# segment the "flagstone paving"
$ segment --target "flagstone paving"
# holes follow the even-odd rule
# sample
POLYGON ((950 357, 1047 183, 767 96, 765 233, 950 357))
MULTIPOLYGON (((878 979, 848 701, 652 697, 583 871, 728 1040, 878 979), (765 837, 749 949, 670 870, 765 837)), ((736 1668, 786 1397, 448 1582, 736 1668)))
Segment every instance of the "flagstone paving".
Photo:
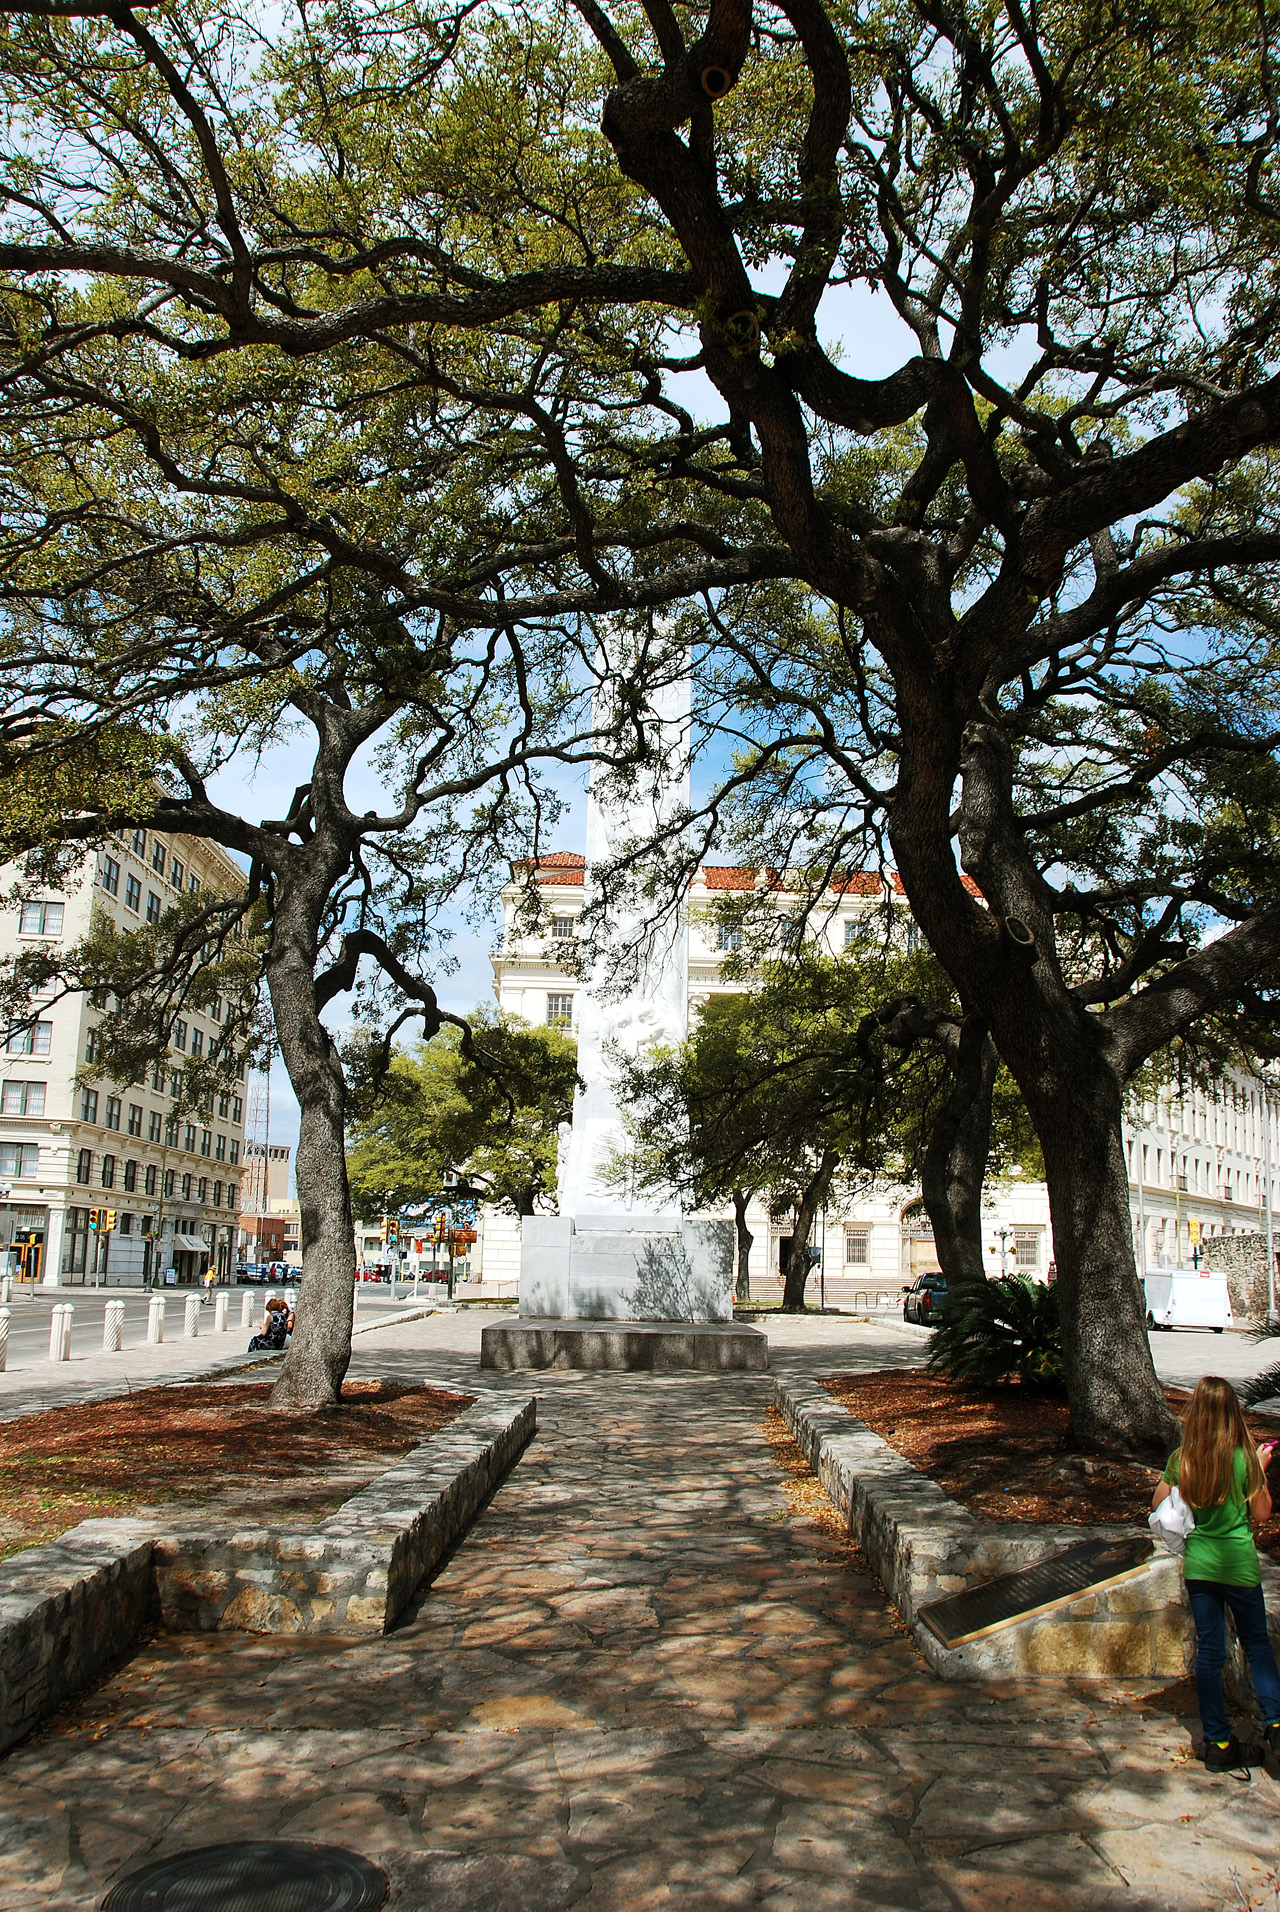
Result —
MULTIPOLYGON (((639 1912, 648 1908, 910 1908, 912 1912, 1139 1912, 1271 1905, 1280 1789, 1260 1771, 1250 1786, 1206 1776, 1190 1754, 1185 1691, 1142 1698, 1113 1689, 945 1685, 931 1676, 846 1543, 806 1515, 764 1423, 771 1389, 765 1376, 539 1374, 540 1435, 404 1626, 382 1641, 163 1636, 0 1764, 0 1908, 94 1908, 115 1878, 156 1855, 231 1838, 283 1835, 345 1842, 387 1868, 401 1912, 639 1912)), ((527 1391, 535 1377, 478 1375, 478 1323, 436 1318, 366 1342, 355 1367, 527 1391)), ((915 1344, 882 1329, 826 1320, 770 1326, 774 1364, 809 1371, 919 1359, 915 1344)))

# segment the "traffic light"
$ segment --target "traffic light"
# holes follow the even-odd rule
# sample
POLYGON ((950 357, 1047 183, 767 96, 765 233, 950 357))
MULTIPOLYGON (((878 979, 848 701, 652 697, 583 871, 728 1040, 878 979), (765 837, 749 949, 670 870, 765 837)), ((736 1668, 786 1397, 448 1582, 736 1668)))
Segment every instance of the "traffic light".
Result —
POLYGON ((90 1208, 88 1212, 88 1231, 93 1232, 99 1232, 101 1223, 101 1211, 97 1208, 90 1208))
POLYGON ((116 1225, 116 1211, 107 1209, 102 1212, 102 1232, 112 1232, 116 1225))
POLYGON ((389 1246, 394 1247, 398 1246, 398 1219, 391 1219, 384 1223, 384 1242, 389 1246))
POLYGON ((384 1247, 389 1243, 389 1233, 391 1226, 389 1219, 384 1215, 381 1222, 380 1235, 381 1242, 384 1247))

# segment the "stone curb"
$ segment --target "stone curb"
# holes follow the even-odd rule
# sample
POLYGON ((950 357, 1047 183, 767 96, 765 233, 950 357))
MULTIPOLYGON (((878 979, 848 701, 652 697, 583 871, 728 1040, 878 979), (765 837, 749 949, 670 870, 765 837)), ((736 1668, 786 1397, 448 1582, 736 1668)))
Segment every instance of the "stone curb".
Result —
MULTIPOLYGON (((1180 1562, 1161 1550, 1141 1574, 1114 1587, 1090 1592, 1061 1607, 957 1648, 946 1649, 917 1617, 921 1605, 996 1575, 1035 1564, 1061 1548, 1094 1536, 1114 1538, 1117 1528, 980 1522, 808 1377, 781 1373, 774 1376, 777 1405, 806 1458, 934 1671, 947 1679, 1099 1677, 1183 1677, 1194 1655, 1194 1629, 1184 1600, 1180 1562)), ((1273 1632, 1280 1632, 1280 1573, 1265 1559, 1263 1569, 1273 1632)))
POLYGON ((7 1751, 65 1699, 127 1656, 149 1618, 175 1630, 303 1632, 387 1631, 475 1517, 536 1431, 536 1399, 497 1402, 490 1396, 466 1409, 448 1428, 372 1481, 317 1527, 296 1530, 166 1534, 155 1521, 87 1520, 47 1545, 26 1550, 0 1565, 0 1755, 7 1751))

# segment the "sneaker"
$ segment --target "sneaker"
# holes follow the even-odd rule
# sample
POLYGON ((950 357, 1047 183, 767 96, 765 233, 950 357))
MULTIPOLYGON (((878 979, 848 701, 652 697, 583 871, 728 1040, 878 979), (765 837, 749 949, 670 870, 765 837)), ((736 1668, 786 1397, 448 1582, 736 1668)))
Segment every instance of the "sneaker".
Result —
POLYGON ((1264 1728, 1264 1737, 1267 1750, 1273 1758, 1280 1760, 1280 1721, 1268 1723, 1264 1728))
POLYGON ((1250 1776, 1246 1749, 1233 1733, 1224 1747, 1206 1739, 1204 1747, 1203 1760, 1207 1772, 1223 1774, 1229 1773, 1245 1781, 1249 1781, 1250 1776))

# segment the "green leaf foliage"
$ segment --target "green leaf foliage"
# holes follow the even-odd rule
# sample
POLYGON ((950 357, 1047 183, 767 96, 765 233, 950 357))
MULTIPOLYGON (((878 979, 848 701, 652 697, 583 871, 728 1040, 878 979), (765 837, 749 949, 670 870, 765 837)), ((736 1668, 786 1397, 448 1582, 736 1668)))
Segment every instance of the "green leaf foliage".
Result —
POLYGON ((1058 1294, 1055 1283, 1041 1284, 1017 1272, 953 1290, 933 1332, 927 1364, 953 1379, 985 1387, 1016 1381, 1028 1387, 1051 1391, 1061 1390, 1063 1373, 1058 1294))

